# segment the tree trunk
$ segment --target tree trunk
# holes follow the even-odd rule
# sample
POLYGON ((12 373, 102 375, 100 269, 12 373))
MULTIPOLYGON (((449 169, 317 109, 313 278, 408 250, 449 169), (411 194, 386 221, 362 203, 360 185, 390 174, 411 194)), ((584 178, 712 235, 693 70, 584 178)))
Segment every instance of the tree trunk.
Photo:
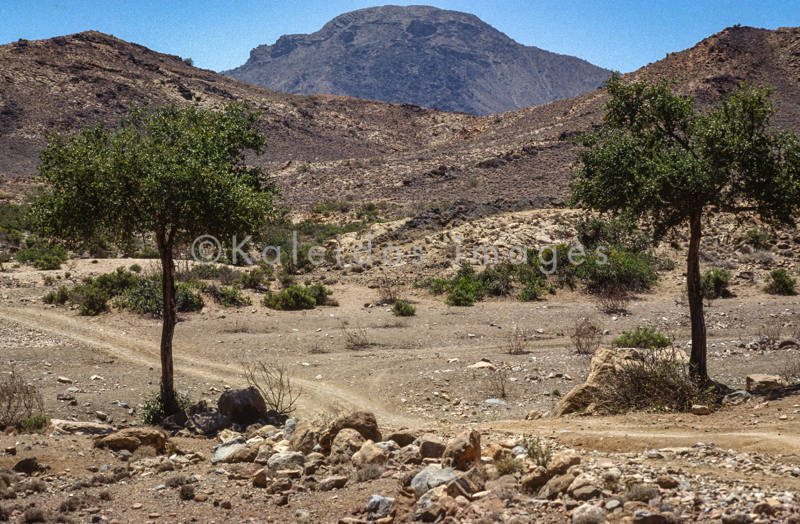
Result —
POLYGON ((172 343, 176 322, 176 290, 174 281, 175 275, 175 267, 172 255, 172 248, 171 243, 165 239, 163 234, 157 234, 157 241, 162 264, 163 325, 160 349, 161 363, 161 396, 164 408, 164 415, 168 416, 178 411, 179 407, 175 397, 173 371, 172 343))
POLYGON ((690 214, 690 240, 687 264, 687 283, 692 335, 692 347, 690 361, 690 373, 697 381, 705 383, 708 379, 706 355, 707 344, 703 305, 703 295, 699 263, 700 246, 702 234, 701 227, 701 211, 690 214))

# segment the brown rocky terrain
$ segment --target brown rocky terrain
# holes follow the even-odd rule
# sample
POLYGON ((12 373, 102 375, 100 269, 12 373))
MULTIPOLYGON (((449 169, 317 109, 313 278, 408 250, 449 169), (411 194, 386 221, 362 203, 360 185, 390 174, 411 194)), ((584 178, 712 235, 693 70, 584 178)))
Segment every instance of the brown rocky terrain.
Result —
POLYGON ((249 59, 241 66, 222 73, 237 79, 283 92, 302 94, 332 94, 358 98, 416 105, 483 116, 528 107, 578 95, 596 89, 611 73, 577 58, 548 52, 537 48, 520 45, 473 15, 426 6, 383 6, 358 10, 338 16, 311 35, 284 35, 274 45, 261 45, 251 51, 249 59))

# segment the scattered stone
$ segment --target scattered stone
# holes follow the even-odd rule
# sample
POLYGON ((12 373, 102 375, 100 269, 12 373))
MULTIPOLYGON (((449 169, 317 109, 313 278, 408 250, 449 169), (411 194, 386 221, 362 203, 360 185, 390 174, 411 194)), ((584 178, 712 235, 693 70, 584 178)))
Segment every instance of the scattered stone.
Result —
POLYGON ((351 429, 356 431, 360 434, 364 441, 369 440, 376 442, 382 441, 381 433, 378 428, 377 421, 374 414, 370 412, 355 412, 336 419, 328 430, 322 433, 319 440, 319 444, 326 449, 331 449, 334 440, 338 433, 344 429, 351 429))
POLYGON ((303 454, 299 452, 289 451, 275 454, 270 457, 267 462, 268 468, 273 471, 282 470, 293 470, 298 468, 302 469, 305 462, 305 459, 303 454))
POLYGON ((419 448, 419 452, 422 458, 441 458, 445 451, 447 446, 443 440, 437 436, 432 434, 427 434, 422 437, 419 448))
POLYGON ((539 419, 543 417, 543 413, 540 412, 536 410, 533 410, 528 412, 525 416, 525 420, 535 420, 539 419))
POLYGON ((124 449, 133 452, 143 445, 152 446, 157 452, 163 450, 166 446, 166 436, 160 431, 154 428, 148 427, 135 427, 131 428, 127 428, 112 434, 95 438, 94 446, 100 448, 107 448, 113 451, 118 451, 124 449))
POLYGON ((289 446, 292 451, 297 451, 306 454, 311 453, 318 441, 320 436, 321 430, 314 421, 304 419, 297 422, 292 433, 289 446))
POLYGON ((723 399, 723 405, 733 406, 745 403, 752 399, 752 395, 746 391, 742 390, 738 390, 725 396, 723 399))
POLYGON ((390 510, 395 498, 384 497, 377 495, 371 495, 365 506, 365 510, 370 513, 373 519, 383 518, 389 515, 390 510))
POLYGON ((564 475, 568 471, 570 467, 581 464, 581 459, 579 453, 575 450, 571 449, 567 449, 554 455, 548 464, 547 469, 548 473, 552 476, 559 475, 564 475))
POLYGON ((67 384, 72 384, 73 382, 72 380, 66 377, 60 376, 57 378, 57 382, 67 384))
POLYGON ((413 443, 417 439, 416 435, 412 432, 408 431, 400 431, 394 433, 388 437, 388 440, 396 443, 402 448, 407 446, 413 443))
POLYGON ((443 464, 448 465, 458 470, 466 470, 481 459, 481 452, 480 433, 475 430, 471 430, 460 435, 446 447, 442 455, 441 454, 443 464))
POLYGON ((190 430, 202 435, 207 435, 216 433, 232 426, 232 422, 230 418, 220 413, 212 412, 205 412, 192 415, 188 417, 185 427, 190 430))
POLYGON ((344 487, 347 483, 349 477, 343 476, 333 476, 326 478, 319 484, 318 489, 321 491, 329 491, 335 488, 340 489, 344 487))
POLYGON ((268 418, 267 407, 261 394, 256 387, 251 387, 244 389, 230 389, 223 392, 218 401, 219 412, 223 415, 227 416, 233 423, 246 424, 250 424, 268 418))
POLYGON ((384 465, 388 460, 388 458, 380 448, 376 446, 374 442, 368 439, 352 457, 352 461, 355 467, 360 469, 367 465, 384 465))
POLYGON ((602 508, 589 504, 583 504, 574 510, 572 514, 572 524, 602 524, 606 519, 605 513, 602 508))
POLYGON ((746 386, 745 388, 747 392, 755 391, 774 388, 782 386, 780 377, 771 375, 761 374, 751 374, 746 377, 746 386))
POLYGON ((522 482, 521 482, 523 491, 529 493, 534 493, 537 491, 549 481, 550 475, 547 470, 547 469, 541 466, 536 466, 530 473, 523 477, 522 482))
POLYGON ((635 524, 667 524, 667 517, 658 513, 645 510, 637 510, 633 513, 632 522, 635 524))
POLYGON ((707 406, 703 405, 692 405, 691 410, 692 414, 699 416, 701 416, 710 415, 711 413, 710 409, 707 406))
POLYGON ((365 440, 357 430, 349 428, 344 428, 337 433, 331 447, 331 452, 328 460, 329 464, 349 463, 354 454, 359 451, 365 442, 365 440))
POLYGON ((29 475, 38 470, 38 462, 36 457, 28 457, 17 462, 12 468, 13 471, 20 473, 24 473, 29 475))
POLYGON ((220 445, 211 458, 211 464, 224 463, 232 463, 234 459, 234 455, 240 450, 245 448, 249 449, 243 437, 239 436, 220 445))

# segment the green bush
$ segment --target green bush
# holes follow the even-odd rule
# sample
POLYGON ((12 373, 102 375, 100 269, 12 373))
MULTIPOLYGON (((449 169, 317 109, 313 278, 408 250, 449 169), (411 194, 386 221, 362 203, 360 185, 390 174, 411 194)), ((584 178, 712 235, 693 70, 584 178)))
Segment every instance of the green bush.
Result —
POLYGON ((15 230, 18 231, 31 231, 33 226, 30 214, 30 204, 15 205, 11 203, 0 205, 0 228, 7 231, 15 230))
POLYGON ((50 422, 50 418, 43 414, 33 416, 29 417, 22 420, 20 424, 20 428, 23 432, 34 431, 39 431, 47 427, 50 422))
POLYGON ((668 346, 672 343, 670 339, 652 327, 647 327, 637 326, 631 331, 624 331, 622 335, 613 341, 613 345, 617 347, 640 348, 663 348, 668 346))
POLYGON ((19 245, 22 241, 23 238, 22 233, 16 230, 10 230, 6 235, 6 240, 10 243, 14 245, 19 245))
POLYGON ((403 301, 397 300, 392 307, 392 311, 395 316, 399 316, 403 317, 414 316, 416 313, 417 308, 412 305, 407 303, 403 301))
POLYGON ((609 248, 613 246, 619 246, 628 251, 639 253, 648 251, 652 245, 648 234, 640 229, 635 221, 623 218, 593 217, 582 220, 577 226, 577 236, 580 243, 585 247, 587 252, 593 252, 596 248, 601 246, 609 248))
POLYGON ((446 297, 445 303, 450 306, 465 307, 473 306, 476 299, 476 294, 472 287, 466 284, 461 284, 456 286, 450 294, 446 297))
MULTIPOLYGON (((156 392, 145 398, 140 413, 142 423, 146 425, 156 425, 162 422, 165 417, 163 401, 160 392, 156 392)), ((192 399, 186 394, 176 393, 176 399, 180 409, 185 409, 191 406, 193 403, 192 399)))
POLYGON ((220 286, 219 289, 220 296, 219 297, 219 302, 226 307, 239 307, 253 304, 252 300, 248 297, 244 295, 241 289, 235 286, 225 287, 227 286, 220 286))
POLYGON ((44 303, 48 304, 61 305, 65 304, 70 298, 70 293, 69 289, 65 286, 59 286, 57 290, 53 290, 47 293, 43 298, 44 303))
POLYGON ((517 296, 518 300, 525 302, 535 301, 539 299, 547 293, 548 289, 540 284, 532 282, 529 282, 522 288, 517 296))
POLYGON ((316 213, 322 214, 327 217, 333 212, 348 213, 352 209, 352 205, 348 202, 342 202, 326 201, 317 205, 313 208, 313 212, 316 213))
POLYGON ((271 274, 271 267, 269 273, 264 269, 257 267, 247 272, 243 272, 236 278, 235 283, 246 289, 263 289, 269 287, 269 283, 266 278, 271 274))
POLYGON ((701 276, 701 287, 703 295, 706 299, 715 299, 725 295, 729 295, 728 289, 732 275, 730 271, 725 269, 711 268, 703 272, 701 276))
POLYGON ((648 290, 657 283, 656 260, 652 253, 637 253, 621 247, 611 247, 606 253, 606 262, 602 264, 602 257, 597 255, 593 252, 585 257, 583 263, 575 267, 577 276, 581 279, 588 291, 596 293, 611 288, 623 289, 627 291, 641 291, 648 290))
POLYGON ((159 251, 155 248, 151 246, 145 246, 139 251, 133 254, 133 258, 152 259, 156 259, 160 258, 159 251))
POLYGON ((134 272, 135 273, 140 273, 142 270, 143 269, 141 265, 137 264, 134 264, 130 266, 130 271, 134 272))
POLYGON ((758 227, 754 226, 747 230, 746 235, 746 242, 752 245, 759 250, 767 248, 769 245, 770 236, 768 232, 758 227))
POLYGON ((135 287, 131 288, 124 293, 118 301, 119 308, 128 309, 139 314, 150 315, 160 318, 163 313, 163 304, 161 284, 149 279, 142 279, 135 287))
POLYGON ((326 305, 329 301, 328 297, 334 293, 319 282, 313 285, 306 287, 306 291, 315 301, 316 305, 326 305))
POLYGON ((765 280, 766 285, 764 291, 769 294, 780 295, 784 295, 788 296, 797 294, 796 289, 797 279, 791 277, 791 276, 787 270, 783 268, 772 270, 765 280))
MULTIPOLYGON (((31 240, 31 247, 24 249, 20 249, 16 254, 16 258, 19 263, 31 262, 36 267, 43 270, 56 270, 61 268, 61 264, 66 261, 69 257, 65 249, 60 245, 55 245, 44 247, 38 246, 38 240, 31 240)), ((33 237, 29 237, 26 241, 31 239, 33 237)))
POLYGON ((308 288, 294 284, 279 293, 267 293, 262 300, 262 305, 269 308, 277 310, 292 310, 313 309, 316 305, 316 299, 309 293, 308 288))
MULTIPOLYGON (((205 286, 197 282, 180 283, 176 287, 176 307, 178 312, 198 312, 202 310, 204 306, 204 301, 202 295, 205 286)), ((161 294, 159 292, 159 299, 161 294)))
POLYGON ((75 291, 79 297, 79 305, 80 303, 79 314, 87 316, 95 316, 108 310, 108 305, 109 295, 99 287, 87 285, 77 286, 75 291))

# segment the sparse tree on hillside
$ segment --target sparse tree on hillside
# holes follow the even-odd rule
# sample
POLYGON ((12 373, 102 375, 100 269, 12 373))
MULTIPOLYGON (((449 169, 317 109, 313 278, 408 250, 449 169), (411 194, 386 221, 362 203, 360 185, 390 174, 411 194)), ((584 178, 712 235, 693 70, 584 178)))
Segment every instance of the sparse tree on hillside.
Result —
POLYGON ((650 225, 656 241, 672 230, 689 225, 690 238, 687 260, 687 280, 692 333, 691 372, 698 381, 707 382, 706 337, 699 258, 702 233, 701 220, 706 209, 713 206, 724 212, 735 213, 739 221, 755 216, 772 225, 794 225, 800 209, 800 149, 796 135, 789 131, 776 131, 770 128, 770 117, 775 111, 770 101, 771 89, 743 84, 723 102, 706 113, 696 112, 692 98, 672 94, 672 82, 662 81, 652 86, 643 81, 625 84, 617 72, 604 85, 610 96, 601 130, 580 136, 575 142, 582 146, 571 180, 572 202, 605 213, 628 215, 650 225))
POLYGON ((274 212, 273 200, 278 191, 259 168, 246 167, 243 151, 250 150, 259 155, 266 144, 264 136, 254 128, 259 114, 250 112, 248 104, 230 104, 221 112, 204 111, 191 107, 137 107, 112 131, 102 124, 82 129, 70 137, 51 135, 41 155, 40 176, 47 186, 47 192, 35 205, 34 213, 40 229, 46 236, 63 241, 75 248, 86 246, 99 234, 110 235, 122 246, 135 234, 152 234, 158 249, 162 266, 163 322, 161 345, 161 398, 167 415, 176 411, 173 377, 172 341, 176 322, 176 298, 174 249, 193 242, 199 235, 212 235, 222 241, 234 234, 242 238, 261 229, 274 212))

